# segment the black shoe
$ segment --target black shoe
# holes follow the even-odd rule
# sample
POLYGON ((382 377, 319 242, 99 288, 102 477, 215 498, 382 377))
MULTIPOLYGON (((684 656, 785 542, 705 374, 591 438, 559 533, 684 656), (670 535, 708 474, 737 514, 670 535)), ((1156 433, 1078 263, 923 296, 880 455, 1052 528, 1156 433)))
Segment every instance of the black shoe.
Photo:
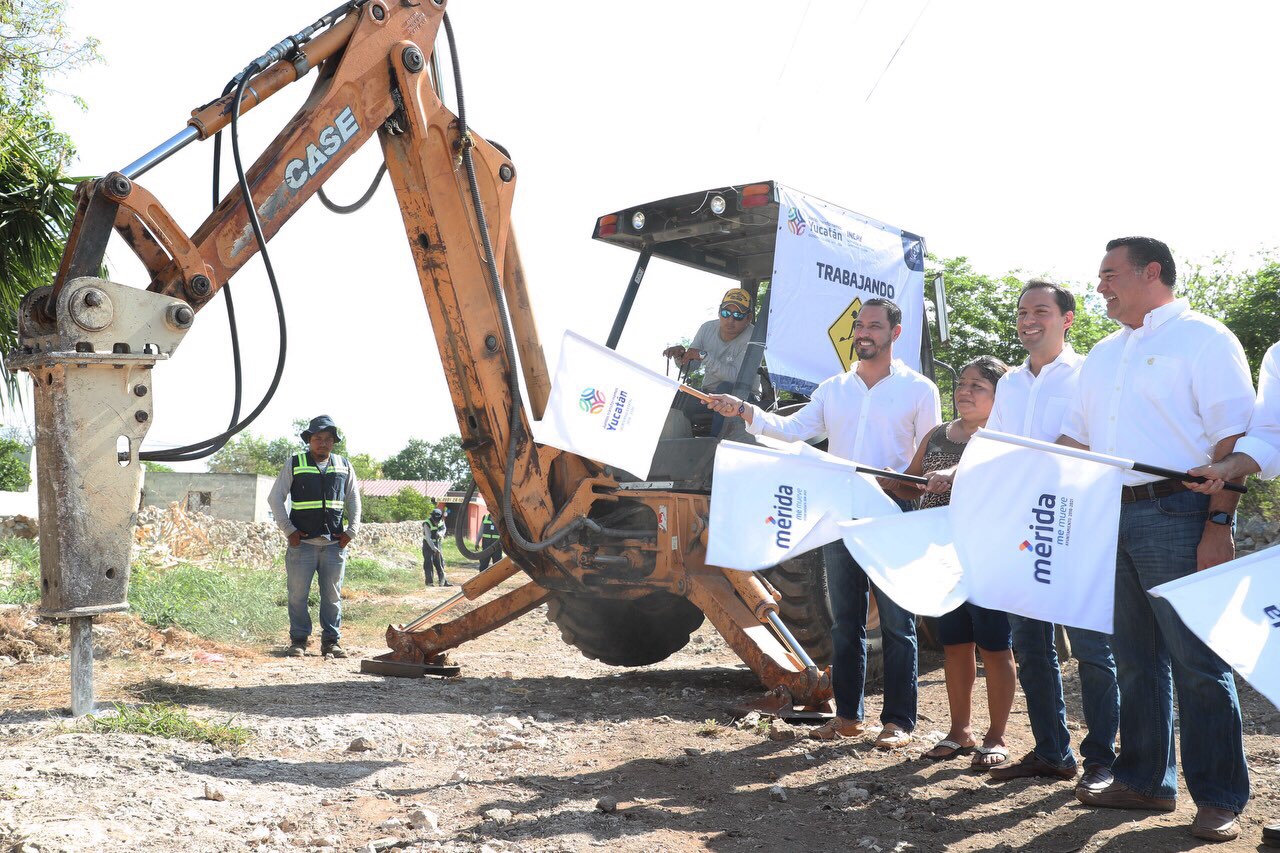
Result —
POLYGON ((290 657, 304 657, 306 652, 306 643, 293 642, 285 652, 285 656, 290 657))
POLYGON ((441 586, 446 587, 451 587, 452 583, 446 580, 441 583, 441 586))

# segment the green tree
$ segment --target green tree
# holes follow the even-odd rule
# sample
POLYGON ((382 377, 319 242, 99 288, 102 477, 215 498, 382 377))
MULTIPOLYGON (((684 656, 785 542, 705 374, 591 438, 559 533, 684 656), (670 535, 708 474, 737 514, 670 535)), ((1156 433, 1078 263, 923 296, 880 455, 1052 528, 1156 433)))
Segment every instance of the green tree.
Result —
POLYGON ((1177 295, 1186 297, 1193 308, 1222 321, 1239 339, 1244 349, 1256 382, 1261 361, 1267 349, 1280 338, 1280 261, 1269 254, 1263 254, 1257 269, 1238 271, 1229 256, 1216 257, 1207 265, 1185 265, 1176 289, 1177 295))
POLYGON ((462 449, 460 436, 452 433, 435 442, 411 437, 402 450, 385 460, 382 467, 388 479, 449 481, 452 488, 459 488, 466 483, 470 475, 470 468, 462 449))
POLYGON ((351 455, 349 459, 356 472, 359 481, 383 479, 382 463, 370 454, 366 453, 351 455))
POLYGON ((0 440, 0 491, 25 491, 31 484, 29 465, 29 457, 30 447, 16 440, 6 438, 0 440))
POLYGON ((272 445, 282 440, 271 441, 246 431, 234 437, 221 449, 209 457, 207 464, 208 470, 215 473, 248 473, 269 476, 275 476, 279 473, 287 454, 277 462, 272 461, 272 445))
POLYGON ((73 189, 78 179, 66 176, 65 170, 74 152, 70 139, 56 130, 45 106, 48 77, 97 58, 97 42, 91 39, 79 43, 69 37, 63 18, 66 10, 66 0, 0 0, 0 345, 6 352, 16 345, 16 310, 21 297, 33 288, 51 282, 59 266, 65 235, 74 214, 73 189))
POLYGON ((425 520, 436 505, 431 499, 423 496, 410 487, 405 487, 394 496, 365 498, 362 502, 362 521, 370 523, 381 522, 396 522, 414 520, 425 520))

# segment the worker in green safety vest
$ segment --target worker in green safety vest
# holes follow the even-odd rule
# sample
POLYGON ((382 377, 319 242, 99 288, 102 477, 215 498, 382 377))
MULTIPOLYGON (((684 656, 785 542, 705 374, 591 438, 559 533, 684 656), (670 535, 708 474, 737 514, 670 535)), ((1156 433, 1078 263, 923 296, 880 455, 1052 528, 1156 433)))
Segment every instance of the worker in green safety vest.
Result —
POLYGON ((423 567, 426 586, 433 586, 433 569, 439 585, 446 587, 451 586, 444 573, 443 542, 446 531, 443 509, 437 507, 431 511, 429 519, 423 522, 423 567))
POLYGON ((333 452, 334 445, 341 441, 336 425, 327 414, 314 418, 300 436, 308 448, 287 459, 267 498, 275 521, 288 540, 285 558, 290 629, 289 657, 304 657, 312 628, 308 600, 313 578, 318 578, 320 596, 321 654, 327 657, 347 657, 340 644, 341 592, 348 546, 360 525, 361 503, 355 472, 347 459, 333 452), (286 512, 286 496, 290 505, 286 512))
POLYGON ((483 571, 491 565, 501 559, 503 555, 501 546, 500 535, 491 515, 486 512, 482 519, 476 545, 481 551, 479 567, 479 571, 483 571))

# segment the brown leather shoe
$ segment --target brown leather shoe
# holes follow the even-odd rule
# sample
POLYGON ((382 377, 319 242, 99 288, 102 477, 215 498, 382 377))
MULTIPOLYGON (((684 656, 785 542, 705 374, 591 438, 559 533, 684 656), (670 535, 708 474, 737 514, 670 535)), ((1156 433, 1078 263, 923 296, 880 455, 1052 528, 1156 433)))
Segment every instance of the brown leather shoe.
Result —
POLYGON ((1041 777, 1062 780, 1073 780, 1077 772, 1077 766, 1074 762, 1067 767, 1059 768, 1051 764, 1033 752, 1030 752, 1016 763, 992 767, 988 773, 989 777, 998 781, 1004 781, 1019 778, 1041 777))
POLYGON ((835 740, 861 737, 866 734, 867 728, 863 721, 850 720, 837 716, 829 720, 821 726, 810 731, 808 737, 813 739, 824 740, 835 740))
POLYGON ((1171 812, 1175 810, 1177 804, 1173 798, 1161 798, 1144 795, 1130 788, 1119 780, 1114 780, 1107 786, 1099 790, 1077 788, 1075 792, 1078 800, 1086 805, 1105 808, 1132 809, 1171 812))
POLYGON ((1200 807, 1190 829, 1192 835, 1200 839, 1215 842, 1223 842, 1233 840, 1239 836, 1240 832, 1235 812, 1228 809, 1213 807, 1200 807))

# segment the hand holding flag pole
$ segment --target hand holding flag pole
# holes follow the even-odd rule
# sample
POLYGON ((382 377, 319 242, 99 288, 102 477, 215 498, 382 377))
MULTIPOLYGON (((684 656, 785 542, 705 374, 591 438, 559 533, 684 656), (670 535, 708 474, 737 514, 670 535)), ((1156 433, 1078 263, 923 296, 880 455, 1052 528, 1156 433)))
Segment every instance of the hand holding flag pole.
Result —
MULTIPOLYGON (((983 428, 978 431, 984 437, 1030 448, 1096 461, 1101 461, 1119 468, 1136 471, 1179 481, 1202 483, 1209 482, 1209 478, 1192 475, 1187 472, 1147 464, 1060 444, 1056 444, 990 430, 983 428)), ((1242 485, 1228 482, 1223 485, 1226 490, 1243 494, 1247 493, 1247 488, 1242 485)))
MULTIPOLYGON (((889 469, 875 468, 854 462, 854 466, 859 473, 905 482, 921 486, 928 486, 928 478, 899 473, 889 469)), ((721 401, 710 395, 686 385, 682 384, 678 386, 678 391, 688 394, 701 401, 714 410, 721 401)), ((727 413, 720 408, 721 414, 730 414, 741 417, 745 411, 747 405, 746 401, 739 401, 737 412, 727 413)))

